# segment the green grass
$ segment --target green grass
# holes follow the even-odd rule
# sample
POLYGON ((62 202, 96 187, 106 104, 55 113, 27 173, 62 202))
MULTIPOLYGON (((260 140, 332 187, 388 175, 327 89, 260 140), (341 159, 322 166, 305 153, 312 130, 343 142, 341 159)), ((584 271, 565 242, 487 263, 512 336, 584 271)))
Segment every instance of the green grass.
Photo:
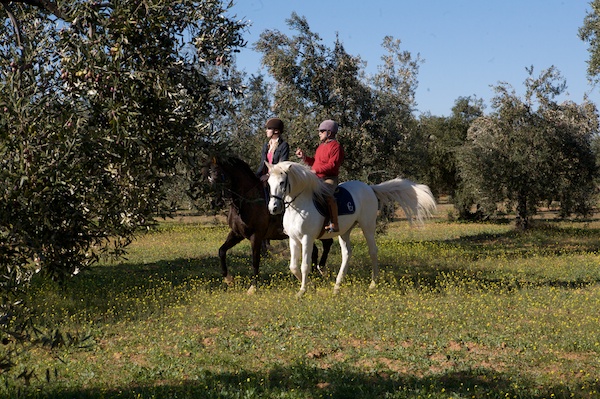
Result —
MULTIPOLYGON (((229 230, 220 224, 162 223, 158 231, 140 237, 132 246, 127 262, 99 265, 61 287, 47 281, 35 281, 28 302, 36 314, 36 323, 46 331, 60 330, 64 337, 91 337, 78 344, 32 350, 23 355, 18 370, 37 370, 29 385, 22 380, 10 380, 0 393, 8 397, 59 398, 422 398, 600 398, 600 222, 546 222, 528 233, 515 232, 510 225, 448 223, 437 219, 417 229, 396 221, 378 240, 382 279, 377 291, 369 292, 370 266, 365 242, 358 230, 353 235, 354 252, 347 279, 339 296, 332 296, 333 277, 314 279, 315 288, 299 301, 294 296, 300 285, 289 273, 286 242, 274 243, 277 252, 262 262, 260 291, 252 297, 246 294, 251 272, 250 251, 247 241, 230 251, 230 268, 237 276, 234 288, 223 287, 216 252, 229 230)), ((328 263, 335 273, 341 257, 336 243, 328 263)))

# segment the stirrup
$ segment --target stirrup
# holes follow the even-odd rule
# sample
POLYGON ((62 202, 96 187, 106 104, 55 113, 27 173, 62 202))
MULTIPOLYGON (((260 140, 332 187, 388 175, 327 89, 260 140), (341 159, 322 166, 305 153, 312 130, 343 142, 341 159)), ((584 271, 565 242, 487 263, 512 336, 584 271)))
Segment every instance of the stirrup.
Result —
POLYGON ((334 225, 335 224, 331 223, 329 225, 325 227, 325 230, 330 233, 335 232, 339 232, 339 227, 334 225))

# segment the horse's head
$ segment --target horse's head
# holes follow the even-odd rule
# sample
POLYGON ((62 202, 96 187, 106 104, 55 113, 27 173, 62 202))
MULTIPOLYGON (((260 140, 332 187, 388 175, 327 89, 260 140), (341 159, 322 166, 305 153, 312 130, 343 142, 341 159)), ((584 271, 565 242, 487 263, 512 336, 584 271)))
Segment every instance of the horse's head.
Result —
POLYGON ((204 202, 208 201, 211 209, 221 208, 224 204, 224 191, 225 179, 223 171, 216 157, 211 157, 197 166, 200 166, 199 173, 195 173, 195 178, 189 189, 189 194, 193 200, 201 200, 204 202))
POLYGON ((219 178, 222 174, 222 171, 215 156, 205 162, 202 166, 200 174, 203 180, 207 181, 213 185, 217 184, 219 178))
POLYGON ((288 171, 291 166, 288 162, 282 162, 276 165, 266 163, 269 174, 268 184, 270 192, 270 197, 268 205, 268 209, 271 214, 275 215, 283 213, 285 206, 285 202, 284 198, 290 194, 290 184, 288 171))
POLYGON ((297 196, 306 191, 321 196, 324 184, 306 165, 285 161, 274 165, 267 163, 269 173, 269 177, 268 181, 270 193, 270 198, 268 206, 269 212, 274 215, 283 213, 286 205, 294 201, 297 196))
POLYGON ((264 206, 264 191, 262 182, 254 173, 248 164, 239 158, 232 156, 218 156, 208 159, 202 166, 201 173, 204 184, 210 186, 211 195, 220 204, 224 203, 224 200, 229 200, 239 208, 242 204, 251 204, 255 203, 264 206))

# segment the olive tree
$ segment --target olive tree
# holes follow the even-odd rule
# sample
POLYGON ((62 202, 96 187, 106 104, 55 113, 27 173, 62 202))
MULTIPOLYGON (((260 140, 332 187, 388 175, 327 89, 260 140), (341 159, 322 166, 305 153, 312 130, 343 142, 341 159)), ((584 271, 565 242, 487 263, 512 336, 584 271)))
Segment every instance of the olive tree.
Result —
POLYGON ((3 278, 1 283, 0 339, 25 336, 15 329, 18 291, 33 272, 39 271, 60 279, 76 274, 104 254, 120 255, 139 229, 151 225, 156 214, 166 215, 173 210, 165 202, 165 186, 190 154, 201 152, 211 141, 213 116, 221 113, 234 90, 218 71, 227 67, 234 51, 244 44, 241 33, 245 23, 227 15, 228 7, 220 1, 162 0, 145 1, 17 0, 0 2, 0 195, 0 267, 3 278))
POLYGON ((337 137, 343 142, 347 133, 356 126, 355 118, 359 114, 356 103, 360 103, 356 95, 348 93, 352 90, 360 90, 357 76, 360 60, 347 54, 338 40, 333 50, 323 44, 319 35, 311 30, 305 18, 293 13, 287 22, 291 29, 297 32, 296 36, 290 37, 277 30, 268 30, 262 33, 260 39, 255 45, 255 49, 263 54, 262 63, 267 67, 267 71, 276 82, 272 108, 274 113, 284 120, 288 139, 291 145, 312 148, 316 145, 316 128, 322 119, 336 119, 345 133, 337 137))
POLYGON ((422 159, 417 154, 419 140, 415 139, 416 124, 412 115, 416 85, 416 77, 420 60, 400 48, 400 41, 387 36, 382 43, 386 52, 379 73, 370 78, 364 73, 365 62, 358 57, 347 53, 342 43, 337 38, 332 48, 325 45, 319 35, 311 30, 306 19, 294 13, 287 22, 296 35, 289 36, 277 30, 266 30, 254 47, 263 54, 262 61, 276 83, 273 108, 274 112, 289 125, 288 136, 292 146, 301 146, 307 149, 316 147, 316 128, 321 120, 331 118, 339 122, 341 130, 338 138, 344 147, 347 157, 341 172, 342 178, 349 177, 378 182, 385 177, 392 177, 414 171, 414 159, 422 159))
POLYGON ((458 97, 452 109, 452 113, 449 117, 428 115, 420 116, 419 127, 421 134, 427 144, 427 152, 429 160, 428 167, 426 168, 427 180, 433 192, 439 195, 446 195, 456 208, 461 219, 468 219, 474 216, 470 211, 472 201, 468 198, 463 198, 463 193, 460 189, 460 176, 458 171, 456 154, 465 143, 467 132, 473 121, 484 115, 484 105, 482 100, 475 97, 458 97))
POLYGON ((542 72, 538 78, 533 76, 533 68, 528 70, 529 76, 525 82, 525 95, 522 99, 508 83, 496 85, 496 95, 493 100, 494 113, 476 119, 469 129, 466 143, 458 154, 459 171, 464 191, 469 194, 485 213, 492 214, 500 204, 516 210, 517 225, 522 228, 528 228, 531 216, 536 214, 538 206, 558 200, 563 217, 573 213, 585 215, 591 210, 591 200, 595 190, 596 163, 591 144, 598 127, 597 107, 587 101, 580 105, 572 102, 556 103, 555 98, 566 90, 566 83, 558 71, 553 67, 542 72))
POLYGON ((588 50, 590 57, 588 61, 587 74, 590 79, 596 83, 600 82, 600 0, 594 0, 589 2, 592 11, 588 11, 583 21, 583 25, 579 30, 579 35, 580 39, 589 44, 588 50))
POLYGON ((386 171, 381 177, 392 178, 400 175, 418 180, 427 184, 428 155, 426 150, 427 138, 422 136, 418 127, 418 123, 413 114, 417 105, 415 97, 418 84, 417 75, 422 61, 419 55, 414 56, 409 52, 401 48, 401 40, 388 36, 383 39, 382 47, 386 51, 381 58, 382 64, 378 66, 378 72, 368 80, 371 91, 371 114, 367 122, 363 126, 363 133, 368 135, 374 144, 372 151, 362 155, 366 161, 372 163, 371 169, 386 171))
MULTIPOLYGON (((238 156, 243 159, 253 168, 258 169, 258 164, 260 161, 262 147, 266 140, 265 131, 265 124, 268 118, 272 117, 273 85, 267 81, 265 76, 261 74, 251 75, 246 81, 247 88, 245 91, 245 95, 236 101, 236 112, 230 114, 230 116, 227 120, 229 125, 226 130, 230 135, 230 141, 233 151, 238 153, 238 156)), ((283 127, 286 135, 288 126, 283 127)))

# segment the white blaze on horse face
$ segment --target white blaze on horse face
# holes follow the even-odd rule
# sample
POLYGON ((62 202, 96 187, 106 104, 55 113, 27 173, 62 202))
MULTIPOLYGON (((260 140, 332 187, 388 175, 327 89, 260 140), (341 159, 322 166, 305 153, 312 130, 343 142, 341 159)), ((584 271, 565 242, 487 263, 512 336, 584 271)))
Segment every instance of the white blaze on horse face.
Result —
POLYGON ((285 190, 282 190, 284 181, 282 180, 280 175, 276 174, 272 174, 269 176, 268 183, 270 192, 270 196, 268 205, 268 209, 270 213, 274 215, 281 214, 284 209, 283 197, 286 195, 285 190))
POLYGON ((207 179, 208 180, 210 184, 216 184, 217 180, 218 172, 218 167, 215 162, 214 164, 213 162, 208 169, 207 174, 208 174, 207 179))
POLYGON ((281 203, 281 201, 275 198, 271 197, 269 201, 268 208, 269 212, 273 215, 281 214, 281 209, 282 211, 283 207, 280 203, 281 203))

